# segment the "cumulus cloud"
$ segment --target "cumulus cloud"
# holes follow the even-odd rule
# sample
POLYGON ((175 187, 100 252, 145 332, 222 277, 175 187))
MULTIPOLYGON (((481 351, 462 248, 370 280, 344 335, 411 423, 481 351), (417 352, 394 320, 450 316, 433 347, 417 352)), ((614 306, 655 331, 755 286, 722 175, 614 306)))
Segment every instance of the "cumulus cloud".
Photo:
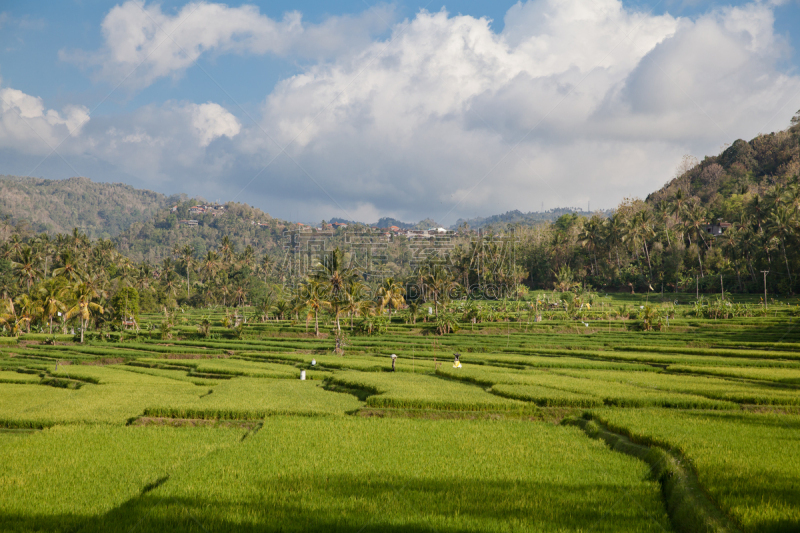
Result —
POLYGON ((0 88, 0 147, 11 148, 30 154, 48 153, 72 133, 78 133, 89 120, 89 110, 83 106, 66 106, 61 113, 52 109, 46 109, 42 99, 12 88, 0 88))
POLYGON ((191 105, 192 124, 200 138, 200 145, 204 147, 209 145, 212 141, 220 137, 225 136, 231 139, 241 131, 241 125, 234 115, 218 104, 210 102, 199 105, 191 105))
MULTIPOLYGON (((317 66, 282 83, 265 100, 263 126, 320 185, 315 194, 321 202, 330 193, 345 210, 366 203, 414 218, 424 215, 453 218, 503 210, 575 205, 614 206, 623 196, 645 195, 666 182, 683 153, 712 154, 725 142, 756 135, 766 127, 785 127, 768 121, 800 90, 800 79, 776 69, 787 48, 773 30, 773 13, 768 6, 757 4, 715 10, 693 20, 627 10, 618 0, 533 0, 510 8, 503 33, 493 33, 486 19, 425 12, 396 26, 390 42, 375 42, 359 56, 317 66)), ((278 148, 262 136, 263 145, 251 139, 241 145, 255 155, 258 149, 275 152, 278 148)))
MULTIPOLYGON (((219 104, 211 102, 198 105, 190 102, 169 101, 159 105, 145 105, 126 115, 96 117, 90 120, 88 108, 81 106, 67 106, 61 112, 46 108, 42 99, 12 88, 0 88, 0 148, 8 165, 21 160, 25 171, 42 164, 42 158, 56 152, 58 161, 68 162, 63 170, 69 177, 87 167, 98 168, 97 162, 105 162, 101 167, 118 175, 136 176, 138 185, 164 190, 183 190, 201 184, 203 180, 216 178, 228 168, 233 157, 228 143, 240 133, 241 125, 236 117, 219 104), (186 183, 187 176, 193 176, 193 183, 186 183)), ((107 179, 106 175, 97 175, 96 179, 107 179)))
POLYGON ((316 59, 331 58, 368 43, 373 36, 388 29, 387 25, 396 19, 392 6, 380 5, 357 16, 330 17, 321 24, 305 24, 299 12, 288 12, 280 21, 261 14, 256 6, 248 5, 233 8, 223 4, 196 2, 187 4, 173 16, 163 13, 160 5, 129 0, 111 10, 101 23, 105 45, 99 52, 61 51, 63 59, 99 69, 99 77, 115 82, 122 82, 134 89, 146 87, 159 78, 179 75, 204 54, 228 53, 304 57, 316 59))
POLYGON ((715 9, 693 19, 651 14, 624 6, 619 0, 532 0, 510 7, 502 33, 493 31, 487 19, 425 11, 392 26, 390 34, 378 39, 374 12, 306 26, 296 13, 275 22, 249 6, 233 8, 218 4, 192 3, 167 16, 156 6, 127 2, 111 10, 102 24, 106 45, 93 56, 103 75, 113 78, 145 61, 135 75, 140 86, 183 71, 202 53, 273 54, 296 58, 317 58, 297 74, 278 83, 262 102, 256 125, 215 103, 168 102, 144 106, 127 115, 94 118, 84 125, 80 108, 51 112, 36 98, 9 92, 0 117, 0 149, 31 137, 9 121, 24 114, 57 132, 78 127, 72 149, 142 177, 144 184, 251 202, 277 214, 310 220, 339 216, 360 218, 382 214, 411 220, 431 216, 448 225, 459 218, 510 210, 573 205, 613 208, 624 196, 643 196, 664 184, 683 155, 716 153, 722 144, 784 127, 800 103, 800 77, 779 67, 792 50, 775 31, 771 4, 759 3, 715 9), (189 54, 165 45, 162 26, 189 54))

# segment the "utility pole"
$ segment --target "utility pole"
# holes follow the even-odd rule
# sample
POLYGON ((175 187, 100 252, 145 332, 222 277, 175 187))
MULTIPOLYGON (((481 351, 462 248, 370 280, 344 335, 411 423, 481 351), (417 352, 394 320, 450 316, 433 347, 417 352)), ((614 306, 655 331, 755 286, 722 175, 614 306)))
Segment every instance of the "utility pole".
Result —
POLYGON ((760 271, 763 273, 764 279, 764 304, 766 310, 767 308, 767 291, 766 280, 766 276, 769 271, 760 271))

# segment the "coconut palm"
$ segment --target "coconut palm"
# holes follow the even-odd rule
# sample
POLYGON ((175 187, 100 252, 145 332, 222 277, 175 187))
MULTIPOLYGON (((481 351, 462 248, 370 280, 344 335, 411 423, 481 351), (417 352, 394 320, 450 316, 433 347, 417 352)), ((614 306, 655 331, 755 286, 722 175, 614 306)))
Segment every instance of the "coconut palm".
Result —
POLYGON ((348 291, 356 283, 357 273, 352 269, 345 266, 343 253, 337 248, 323 256, 311 278, 319 284, 320 296, 327 302, 326 306, 331 309, 334 315, 337 331, 341 331, 339 318, 342 312, 348 305, 351 295, 348 291))
POLYGON ((196 251, 194 247, 188 244, 179 250, 179 254, 183 265, 186 271, 187 295, 187 299, 190 298, 190 272, 194 265, 194 256, 196 251))
POLYGON ((55 280, 51 280, 39 287, 39 295, 42 299, 43 316, 46 317, 49 324, 49 333, 52 334, 52 327, 53 317, 60 312, 66 312, 66 304, 62 301, 64 294, 64 287, 60 286, 55 280))
POLYGON ((154 277, 152 269, 149 263, 143 263, 138 269, 134 278, 134 286, 141 292, 147 290, 151 290, 151 287, 154 277))
POLYGON ((261 260, 258 265, 258 271, 264 275, 264 283, 267 284, 267 278, 272 269, 273 265, 273 260, 269 255, 265 254, 261 260))
POLYGON ((40 302, 31 297, 29 294, 23 294, 14 299, 15 306, 21 318, 25 322, 28 334, 30 331, 30 325, 33 319, 42 315, 43 309, 40 302))
MULTIPOLYGON (((704 209, 696 203, 686 207, 684 223, 685 232, 691 247, 692 241, 693 235, 697 244, 701 241, 706 245, 705 234, 703 227, 705 223, 704 216, 704 209)), ((700 271, 700 275, 703 276, 702 250, 698 249, 698 259, 700 271)))
POLYGON ((220 246, 219 254, 224 262, 227 264, 230 264, 233 258, 235 252, 234 247, 227 235, 222 238, 220 246))
POLYGON ((307 322, 313 315, 315 328, 315 336, 319 336, 319 313, 325 308, 330 307, 330 303, 324 299, 320 293, 321 289, 320 283, 310 278, 304 285, 301 290, 301 299, 304 307, 308 308, 307 322))
POLYGON ((238 256, 238 262, 241 268, 247 268, 252 270, 254 266, 255 262, 255 252, 251 245, 247 245, 242 253, 238 256))
POLYGON ((27 324, 29 328, 29 319, 17 313, 14 303, 10 298, 0 303, 0 325, 9 326, 12 336, 17 337, 22 329, 27 324))
POLYGON ((644 249, 648 265, 650 275, 652 278, 652 267, 650 259, 649 247, 647 243, 649 239, 655 235, 655 231, 653 228, 653 216, 648 210, 644 209, 637 212, 632 219, 634 242, 638 239, 641 242, 644 249))
POLYGON ((599 217, 594 216, 585 223, 578 237, 578 242, 589 250, 591 251, 593 259, 593 271, 599 272, 599 266, 597 260, 597 251, 599 248, 602 241, 602 223, 599 217))
POLYGON ((274 307, 276 313, 279 320, 283 320, 286 316, 290 314, 291 310, 291 306, 288 301, 282 300, 277 301, 274 307))
POLYGON ((680 188, 677 190, 670 200, 669 212, 675 217, 675 222, 676 224, 680 222, 683 214, 684 209, 688 203, 689 199, 688 195, 680 188))
POLYGON ((80 342, 84 343, 84 332, 90 320, 95 316, 104 313, 103 307, 93 301, 98 298, 98 294, 86 283, 78 283, 72 287, 71 293, 71 298, 73 302, 72 307, 67 310, 66 315, 66 320, 77 316, 80 320, 81 326, 81 338, 80 342))
POLYGON ((398 309, 405 304, 404 295, 407 293, 405 289, 391 277, 388 277, 382 284, 377 291, 378 307, 381 314, 385 308, 398 309))
POLYGON ((203 259, 200 270, 205 280, 213 279, 221 267, 220 259, 217 253, 212 251, 208 251, 205 258, 203 259))
POLYGON ((69 250, 62 250, 59 256, 59 262, 60 266, 53 271, 53 277, 65 277, 69 283, 76 283, 82 279, 83 275, 79 268, 77 255, 69 250))
POLYGON ((20 250, 16 257, 16 260, 11 263, 12 269, 20 283, 26 283, 29 292, 33 284, 44 275, 38 267, 39 259, 29 245, 20 250))
POLYGON ((424 289, 427 297, 431 297, 434 302, 435 313, 438 317, 438 308, 440 301, 445 294, 448 287, 451 281, 448 271, 440 265, 434 265, 428 269, 427 274, 424 279, 424 289))
POLYGON ((619 253, 619 247, 623 244, 625 237, 625 225, 624 220, 621 214, 616 213, 609 217, 604 225, 607 245, 609 252, 614 251, 616 255, 618 269, 622 268, 619 253))
POLYGON ((785 262, 788 277, 790 282, 790 287, 793 283, 793 279, 786 252, 786 241, 795 233, 796 219, 793 212, 787 206, 779 205, 770 215, 766 223, 767 234, 772 238, 777 238, 780 243, 782 252, 785 262))

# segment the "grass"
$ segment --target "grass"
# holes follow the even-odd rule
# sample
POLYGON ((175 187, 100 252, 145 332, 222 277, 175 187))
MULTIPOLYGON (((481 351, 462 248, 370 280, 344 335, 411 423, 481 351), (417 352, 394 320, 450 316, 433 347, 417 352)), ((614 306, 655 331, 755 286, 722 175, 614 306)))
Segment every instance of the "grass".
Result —
POLYGON ((305 416, 343 415, 347 412, 357 410, 363 404, 350 394, 326 391, 320 382, 281 379, 275 380, 247 378, 236 378, 217 384, 211 393, 165 402, 151 402, 143 412, 147 416, 179 418, 222 419, 257 420, 280 414, 289 414, 305 416))
MULTIPOLYGON (((0 343, 0 530, 113 531, 263 530, 422 531, 638 531, 671 529, 664 508, 678 525, 693 495, 669 489, 680 477, 747 531, 798 531, 796 448, 800 438, 800 385, 800 332, 790 328, 793 319, 783 307, 777 315, 739 320, 674 319, 664 332, 633 332, 631 321, 590 319, 590 327, 563 318, 528 324, 526 320, 465 325, 456 335, 431 335, 426 324, 392 323, 386 335, 350 337, 343 356, 334 355, 329 323, 320 338, 288 321, 246 324, 241 340, 219 325, 224 313, 214 313, 213 339, 201 339, 195 330, 200 311, 182 313, 169 341, 144 331, 134 340, 92 341, 82 346, 60 336, 54 346, 40 333, 0 343), (537 421, 555 421, 589 409, 612 429, 645 446, 632 457, 616 453, 638 445, 614 440, 613 450, 588 436, 606 435, 537 421), (645 463, 657 447, 677 462, 666 469, 645 463), (452 353, 461 353, 462 369, 452 369, 452 353), (391 372, 391 353, 398 354, 397 372, 391 372)), ((161 323, 162 315, 142 318, 141 324, 161 323)))
POLYGON ((119 524, 139 524, 138 531, 188 531, 202 528, 208 531, 461 531, 595 531, 634 532, 671 530, 656 483, 647 479, 647 465, 607 450, 602 444, 585 438, 577 429, 536 423, 503 421, 436 421, 388 419, 303 419, 278 417, 266 420, 262 429, 239 446, 211 455, 200 464, 188 464, 161 486, 127 506, 105 516, 87 530, 120 531, 119 524), (637 501, 637 505, 618 505, 621 500, 637 501))
POLYGON ((495 396, 475 386, 429 376, 395 372, 375 373, 369 372, 343 371, 334 373, 330 381, 335 384, 354 389, 360 389, 372 393, 366 400, 366 404, 371 407, 439 409, 446 410, 473 411, 522 411, 529 408, 524 402, 495 396))
POLYGON ((659 373, 631 373, 608 371, 565 371, 560 373, 598 382, 605 382, 621 383, 652 390, 667 391, 702 396, 707 398, 743 404, 768 405, 800 405, 800 395, 796 390, 779 388, 722 379, 717 377, 659 373))
POLYGON ((174 473, 186 465, 196 463, 215 451, 237 444, 243 435, 243 430, 199 428, 119 427, 99 425, 75 425, 56 427, 35 433, 11 436, 0 433, 0 530, 16 532, 31 531, 73 531, 94 523, 100 518, 137 499, 148 486, 174 473))
POLYGON ((800 416, 767 414, 698 412, 682 412, 658 410, 603 410, 595 411, 595 416, 613 428, 641 442, 652 443, 677 450, 690 460, 702 485, 719 505, 737 521, 745 532, 786 532, 800 530, 800 462, 793 459, 800 456, 800 441, 797 437, 800 426, 800 416))
POLYGON ((800 369, 792 368, 767 368, 713 367, 698 367, 683 365, 670 365, 669 370, 677 372, 685 372, 706 374, 716 376, 743 378, 755 380, 773 381, 779 383, 800 385, 800 369))
POLYGON ((11 371, 0 370, 0 383, 11 384, 17 384, 38 383, 41 379, 39 375, 35 374, 29 374, 11 371))
MULTIPOLYGON (((198 396, 205 391, 192 384, 180 382, 167 378, 137 374, 120 369, 104 367, 89 367, 102 383, 98 385, 86 384, 77 390, 36 385, 13 385, 3 384, 0 388, 0 426, 37 425, 51 425, 59 423, 98 423, 124 425, 130 418, 140 415, 147 406, 159 401, 166 403, 177 402, 198 396)), ((68 370, 59 373, 66 377, 68 370)))

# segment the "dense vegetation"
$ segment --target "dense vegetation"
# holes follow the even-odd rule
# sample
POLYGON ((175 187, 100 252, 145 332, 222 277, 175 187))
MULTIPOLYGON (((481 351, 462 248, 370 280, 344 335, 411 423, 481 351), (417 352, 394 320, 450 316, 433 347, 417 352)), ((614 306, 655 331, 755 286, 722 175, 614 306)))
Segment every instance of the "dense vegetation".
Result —
POLYGON ((54 180, 0 176, 0 215, 7 217, 0 231, 5 239, 13 232, 12 225, 21 224, 33 233, 45 232, 51 235, 70 232, 74 228, 78 228, 91 238, 110 238, 118 235, 135 223, 148 220, 172 203, 180 200, 180 196, 168 197, 151 191, 137 189, 121 183, 97 183, 85 178, 72 178, 64 180, 54 180))

